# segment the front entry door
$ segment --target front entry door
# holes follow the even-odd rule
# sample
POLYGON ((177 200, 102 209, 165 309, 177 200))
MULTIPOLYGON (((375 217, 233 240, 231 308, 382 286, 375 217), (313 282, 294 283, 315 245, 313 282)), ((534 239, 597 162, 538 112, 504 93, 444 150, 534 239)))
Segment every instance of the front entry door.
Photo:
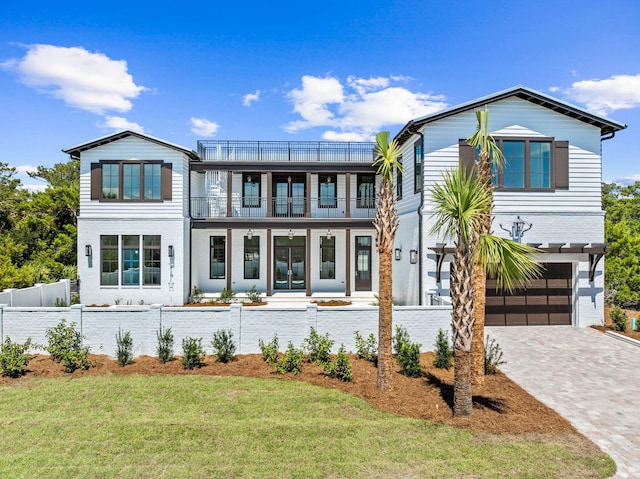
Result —
POLYGON ((297 290, 306 288, 305 275, 305 270, 306 248, 305 246, 306 238, 301 236, 290 239, 286 236, 274 237, 274 289, 297 290))
POLYGON ((355 291, 371 291, 372 287, 371 278, 371 236, 356 236, 355 255, 356 264, 355 267, 355 291))
POLYGON ((280 217, 304 217, 305 213, 305 186, 304 177, 293 177, 290 175, 286 177, 275 177, 273 189, 274 209, 274 215, 280 217))

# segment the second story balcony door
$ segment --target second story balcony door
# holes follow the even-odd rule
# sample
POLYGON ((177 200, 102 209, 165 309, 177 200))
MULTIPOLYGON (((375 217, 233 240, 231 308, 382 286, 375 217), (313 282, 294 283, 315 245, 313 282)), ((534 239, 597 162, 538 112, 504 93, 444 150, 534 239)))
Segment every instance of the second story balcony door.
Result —
POLYGON ((304 176, 299 177, 288 175, 286 176, 278 176, 274 177, 273 192, 273 199, 274 205, 273 212, 274 216, 283 217, 305 217, 306 192, 304 176))

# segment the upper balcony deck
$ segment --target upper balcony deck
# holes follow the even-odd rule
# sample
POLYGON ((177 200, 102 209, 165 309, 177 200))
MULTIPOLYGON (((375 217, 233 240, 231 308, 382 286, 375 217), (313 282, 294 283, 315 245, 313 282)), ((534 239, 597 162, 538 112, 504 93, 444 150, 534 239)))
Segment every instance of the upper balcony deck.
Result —
POLYGON ((200 140, 198 144, 198 155, 201 162, 239 162, 256 163, 261 162, 284 163, 332 163, 341 164, 348 163, 362 165, 371 165, 375 158, 374 148, 376 143, 368 142, 329 142, 307 141, 244 141, 200 140))

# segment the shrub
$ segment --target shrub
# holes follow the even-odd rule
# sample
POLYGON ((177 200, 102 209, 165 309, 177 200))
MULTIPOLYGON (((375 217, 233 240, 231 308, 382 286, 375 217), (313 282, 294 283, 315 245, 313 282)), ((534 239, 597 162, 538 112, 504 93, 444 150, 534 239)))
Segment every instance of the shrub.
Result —
POLYGON ((191 301, 194 303, 200 303, 202 300, 204 296, 204 291, 196 286, 195 284, 192 289, 191 297, 191 301))
POLYGON ((116 335, 116 341, 117 345, 116 356, 118 364, 123 367, 133 362, 133 351, 132 353, 133 342, 130 331, 125 332, 123 336, 121 328, 116 335))
POLYGON ((334 362, 329 361, 324 364, 324 374, 330 377, 334 377, 346 382, 351 381, 353 377, 349 358, 345 350, 344 344, 342 343, 334 362))
POLYGON ((503 356, 503 352, 500 347, 498 343, 493 338, 492 340, 488 335, 485 342, 484 358, 485 374, 495 374, 497 371, 497 367, 501 365, 507 362, 502 360, 503 356))
POLYGON ((626 332, 628 318, 626 313, 620 307, 616 305, 612 309, 610 313, 612 323, 610 328, 615 331, 626 332))
POLYGON ((402 373, 410 377, 419 377, 422 373, 422 367, 420 363, 420 344, 416 343, 411 343, 408 332, 405 327, 396 326, 396 334, 393 338, 393 343, 394 349, 397 353, 396 358, 402 369, 402 373))
POLYGON ((393 337, 393 349, 395 354, 399 353, 401 349, 403 344, 410 342, 409 334, 404 326, 396 326, 395 329, 396 334, 393 337))
POLYGON ((235 359, 236 346, 232 339, 233 335, 231 330, 219 330, 214 333, 213 338, 212 345, 214 353, 217 355, 217 361, 220 362, 227 363, 235 359))
POLYGON ((296 375, 299 375, 301 370, 301 365, 304 359, 304 352, 300 349, 295 348, 290 340, 287 349, 283 357, 279 358, 276 367, 277 372, 281 374, 292 372, 296 375))
POLYGON ((232 302, 236 295, 231 288, 224 288, 218 297, 217 301, 223 303, 228 304, 232 302))
POLYGON ((158 345, 157 352, 160 363, 166 363, 175 359, 173 349, 174 337, 170 328, 163 330, 162 325, 157 332, 158 345))
POLYGON ((331 349, 335 341, 329 339, 329 332, 322 336, 318 334, 313 326, 310 329, 310 333, 309 337, 304 339, 303 344, 303 348, 307 353, 309 361, 314 361, 321 366, 331 361, 330 354, 331 349))
POLYGON ((248 301, 253 303, 257 303, 261 302, 261 293, 256 289, 256 285, 254 284, 250 290, 244 292, 246 293, 248 301))
POLYGON ((204 364, 205 354, 202 345, 202 338, 197 339, 190 337, 185 337, 182 342, 183 355, 182 360, 183 369, 193 369, 202 367, 204 364))
POLYGON ((435 345, 435 357, 433 362, 433 366, 443 369, 448 369, 451 367, 452 363, 453 350, 450 348, 447 333, 441 329, 439 329, 438 334, 435 345))
POLYGON ((16 378, 25 374, 28 363, 32 357, 27 352, 31 346, 31 339, 29 338, 22 344, 12 342, 9 337, 6 337, 5 342, 0 345, 0 374, 7 377, 16 378))
POLYGON ((270 342, 265 344, 263 340, 259 338, 259 346, 263 356, 263 358, 268 364, 273 366, 277 365, 279 357, 278 353, 279 347, 279 341, 277 335, 274 335, 274 339, 270 342))
POLYGON ((67 304, 65 298, 57 297, 55 299, 55 304, 54 302, 55 307, 67 307, 67 304))
POLYGON ((359 331, 355 331, 356 350, 358 358, 364 359, 371 362, 377 362, 377 341, 376 336, 372 333, 365 339, 360 335, 359 331))
POLYGON ((66 324, 66 322, 63 318, 60 323, 54 327, 46 329, 46 334, 48 341, 48 345, 45 349, 51 356, 53 360, 60 363, 65 367, 65 371, 70 373, 78 369, 86 370, 93 365, 88 358, 89 348, 82 345, 83 336, 79 332, 75 330, 75 323, 66 324))

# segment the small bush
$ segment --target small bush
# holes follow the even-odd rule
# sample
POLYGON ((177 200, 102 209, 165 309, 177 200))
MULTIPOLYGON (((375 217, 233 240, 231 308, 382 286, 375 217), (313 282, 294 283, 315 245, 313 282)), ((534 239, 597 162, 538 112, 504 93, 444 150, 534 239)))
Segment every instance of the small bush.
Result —
POLYGON ((205 354, 202 345, 202 338, 196 339, 191 337, 183 338, 182 345, 183 353, 182 362, 183 368, 192 370, 197 368, 201 368, 204 364, 205 354))
POLYGON ((261 293, 256 289, 256 285, 254 284, 250 290, 246 291, 245 292, 246 295, 248 300, 253 303, 257 303, 261 302, 261 293))
POLYGON ((12 343, 9 337, 6 337, 5 342, 0 345, 0 374, 7 377, 16 378, 26 374, 26 369, 31 357, 27 352, 31 346, 31 340, 29 337, 24 344, 12 343))
POLYGON ((396 334, 393 338, 394 348, 397 351, 396 358, 402 369, 403 374, 410 377, 419 377, 422 373, 422 367, 420 363, 420 344, 416 343, 411 343, 407 330, 404 327, 396 326, 396 334))
POLYGON ((378 349, 376 336, 372 333, 365 339, 360 335, 359 331, 355 331, 356 352, 358 357, 374 363, 377 361, 377 351, 378 349))
POLYGON ((133 342, 130 331, 128 331, 123 334, 121 328, 116 335, 116 341, 117 345, 116 356, 118 364, 123 367, 133 362, 133 354, 132 350, 133 346, 133 342))
POLYGON ((450 349, 447 333, 441 329, 439 329, 435 344, 435 357, 433 364, 436 368, 447 369, 451 368, 452 362, 453 351, 451 347, 450 349))
POLYGON ((204 296, 204 291, 196 286, 195 284, 192 289, 191 297, 191 301, 194 303, 200 303, 202 300, 204 296))
POLYGON ((236 346, 232 339, 233 335, 231 330, 219 330, 214 333, 212 344, 213 350, 217 357, 217 362, 227 363, 235 359, 236 346))
POLYGON ((395 354, 399 353, 401 349, 403 344, 410 342, 409 334, 404 326, 396 326, 395 330, 396 334, 393 337, 393 349, 395 354))
POLYGON ((279 352, 279 341, 277 335, 274 335, 273 340, 270 342, 265 344, 263 340, 259 338, 259 347, 262 353, 264 361, 270 365, 276 367, 279 357, 278 350, 279 352))
POLYGON ((290 341, 283 357, 279 358, 276 367, 277 372, 281 374, 292 372, 296 375, 299 375, 301 370, 301 366, 304 359, 304 352, 301 350, 294 347, 292 342, 290 341))
POLYGON ((224 289, 223 289, 219 296, 217 300, 217 302, 228 304, 232 302, 236 295, 236 293, 234 293, 232 289, 228 288, 224 289))
POLYGON ((55 307, 67 307, 67 304, 65 298, 57 297, 55 299, 55 304, 54 302, 55 307))
POLYGON ((627 328, 627 324, 628 318, 626 312, 622 310, 619 306, 615 305, 611 310, 610 315, 612 323, 610 327, 613 331, 625 332, 627 328))
POLYGON ((345 350, 344 344, 341 344, 341 346, 336 357, 335 362, 329 361, 324 364, 324 374, 330 377, 334 377, 342 381, 347 382, 351 381, 353 377, 349 358, 345 350))
POLYGON ((45 349, 51 356, 53 360, 60 363, 65 367, 65 371, 70 373, 78 369, 85 370, 92 366, 92 362, 88 358, 89 348, 82 345, 83 336, 79 332, 75 330, 75 323, 66 324, 66 322, 63 318, 60 323, 54 327, 46 329, 46 334, 48 341, 48 345, 45 349))
POLYGON ((303 343, 303 347, 307 354, 308 361, 313 361, 322 366, 330 361, 330 351, 336 341, 329 339, 329 333, 327 333, 323 336, 317 333, 313 325, 310 329, 310 333, 309 337, 304 339, 303 343))
POLYGON ((492 340, 488 335, 485 342, 484 360, 485 370, 485 374, 495 374, 497 371, 497 367, 507 362, 502 360, 503 356, 503 352, 500 347, 498 343, 493 338, 492 340))
POLYGON ((174 337, 170 328, 163 330, 162 325, 157 332, 158 346, 157 351, 159 362, 163 363, 163 364, 174 360, 173 343, 174 345, 174 337))

